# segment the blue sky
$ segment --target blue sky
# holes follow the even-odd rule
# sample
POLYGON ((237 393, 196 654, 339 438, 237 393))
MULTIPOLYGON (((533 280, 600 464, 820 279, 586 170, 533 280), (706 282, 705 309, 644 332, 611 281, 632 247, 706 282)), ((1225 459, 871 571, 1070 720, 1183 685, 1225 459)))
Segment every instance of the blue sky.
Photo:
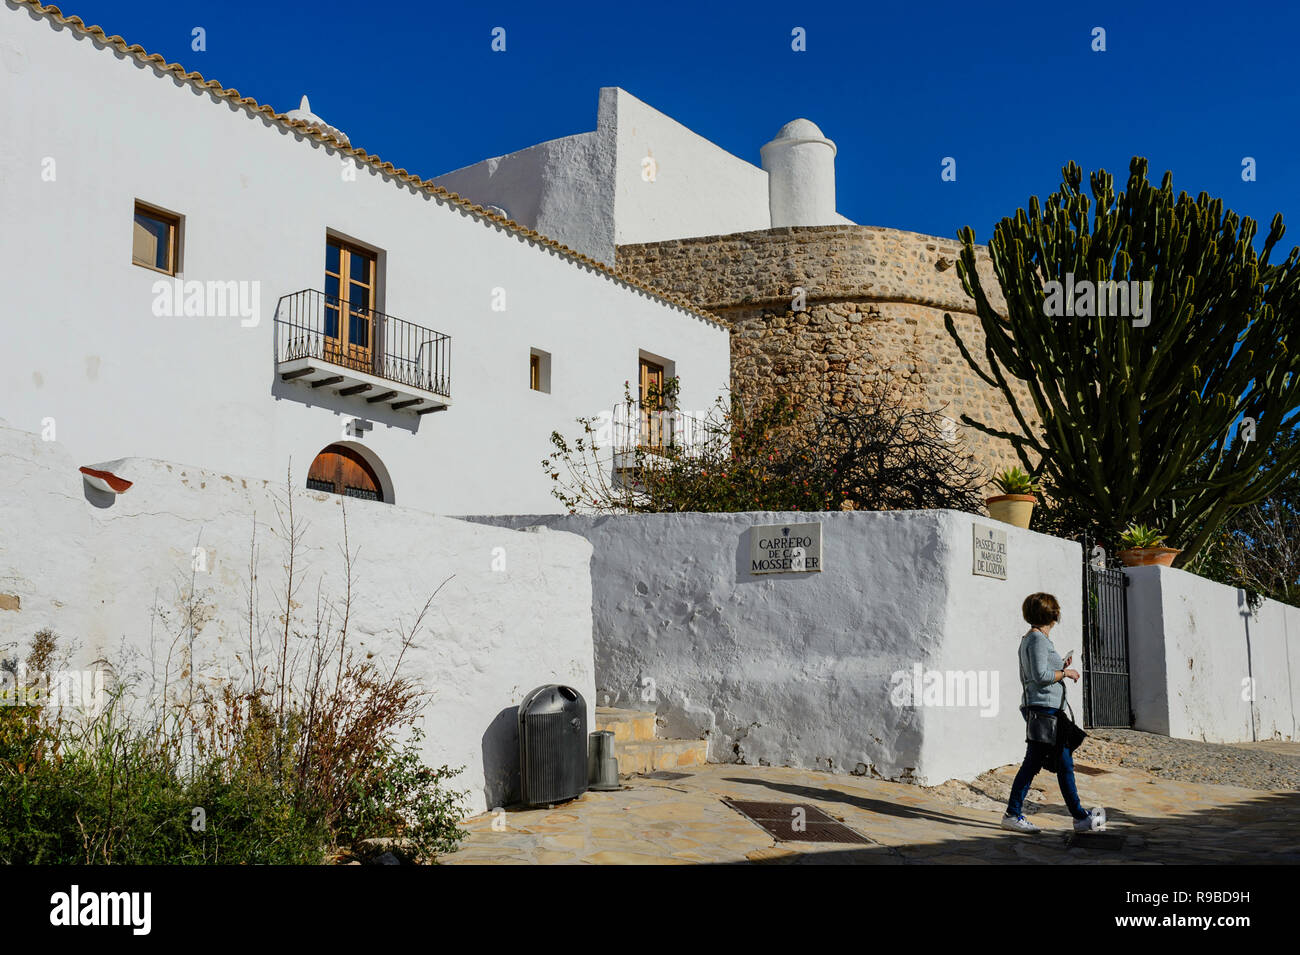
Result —
POLYGON ((594 4, 426 4, 410 2, 224 3, 183 0, 66 0, 63 9, 284 112, 308 92, 315 112, 347 132, 353 143, 419 175, 431 176, 552 138, 593 129, 600 86, 618 85, 725 148, 757 165, 759 148, 787 119, 812 118, 837 145, 838 209, 854 221, 950 237, 969 223, 983 242, 999 218, 1058 187, 1064 162, 1111 170, 1122 188, 1131 155, 1148 156, 1154 181, 1170 168, 1176 189, 1208 192, 1265 225, 1276 211, 1292 226, 1282 245, 1299 244, 1300 100, 1292 64, 1300 23, 1300 4, 1142 3, 1068 4, 919 2, 880 4, 627 2, 594 4), (950 155, 957 160, 957 182, 940 181, 941 160, 950 155), (506 28, 507 52, 491 52, 491 30, 506 28), (807 30, 807 52, 791 51, 791 29, 807 30), (1257 182, 1241 181, 1242 158, 1257 160, 1257 182), (206 52, 191 50, 191 29, 206 29, 206 52), (1096 26, 1106 29, 1106 53, 1089 49, 1096 26))

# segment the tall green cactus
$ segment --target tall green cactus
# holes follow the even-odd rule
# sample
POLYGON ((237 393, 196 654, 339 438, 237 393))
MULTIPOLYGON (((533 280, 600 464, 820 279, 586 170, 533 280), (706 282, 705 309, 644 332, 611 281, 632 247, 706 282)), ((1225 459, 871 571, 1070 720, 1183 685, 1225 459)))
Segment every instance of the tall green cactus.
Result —
POLYGON ((1073 161, 1063 169, 1063 187, 1040 206, 1038 199, 996 224, 988 252, 1007 307, 1003 316, 990 304, 977 271, 973 229, 961 229, 960 281, 975 303, 983 331, 985 367, 975 360, 948 314, 944 324, 973 371, 1006 396, 1020 431, 1001 430, 962 415, 969 426, 1010 442, 1027 469, 1041 477, 1050 496, 1091 520, 1112 541, 1131 520, 1158 522, 1184 564, 1198 553, 1232 511, 1266 498, 1300 463, 1300 443, 1288 455, 1268 461, 1265 453, 1277 434, 1295 426, 1300 400, 1300 249, 1293 249, 1282 264, 1271 264, 1270 255, 1285 232, 1280 215, 1275 216, 1260 253, 1253 246, 1257 225, 1206 195, 1174 194, 1168 171, 1158 189, 1148 182, 1146 159, 1132 159, 1127 191, 1116 195, 1112 177, 1103 170, 1090 175, 1091 201, 1080 188, 1083 173, 1073 161), (1044 309, 1061 301, 1047 282, 1151 281, 1149 323, 1114 315, 1049 316, 1044 309), (1036 423, 1027 418, 1010 383, 1018 378, 1032 399, 1036 423), (1254 420, 1254 441, 1234 441, 1234 424, 1244 416, 1254 420))

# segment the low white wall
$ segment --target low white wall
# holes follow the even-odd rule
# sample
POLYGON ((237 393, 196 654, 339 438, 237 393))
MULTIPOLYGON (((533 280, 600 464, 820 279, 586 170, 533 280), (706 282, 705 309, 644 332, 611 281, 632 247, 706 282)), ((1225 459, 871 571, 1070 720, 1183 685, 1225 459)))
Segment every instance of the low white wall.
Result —
MULTIPOLYGON (((247 590, 252 529, 256 518, 259 660, 269 661, 284 583, 284 543, 274 507, 284 485, 152 460, 130 459, 121 468, 136 484, 104 507, 89 500, 77 464, 61 446, 0 425, 0 457, 6 468, 0 496, 0 597, 17 598, 18 609, 0 609, 0 647, 17 643, 23 649, 43 626, 80 646, 70 664, 77 669, 106 658, 121 677, 158 673, 178 631, 182 593, 190 588, 194 548, 202 548, 206 571, 193 574, 195 596, 207 610, 195 649, 196 672, 243 674, 249 646, 247 590)), ((469 808, 475 811, 503 804, 518 787, 516 706, 534 686, 555 682, 575 686, 587 699, 589 724, 595 715, 589 543, 575 535, 554 532, 526 533, 478 525, 375 502, 347 500, 349 544, 356 553, 349 644, 385 663, 399 644, 398 627, 409 627, 428 597, 445 579, 403 668, 433 694, 422 720, 426 762, 466 766, 456 785, 470 791, 469 808)), ((295 495, 295 512, 307 529, 297 556, 299 623, 309 628, 318 593, 339 603, 343 586, 341 497, 302 490, 295 495)), ((181 666, 174 652, 173 676, 181 666)))
MULTIPOLYGON (((887 512, 684 514, 469 518, 519 527, 537 523, 582 534, 594 544, 592 570, 598 703, 658 710, 666 736, 709 739, 709 759, 863 772, 933 784, 1020 760, 1024 751, 1017 658, 1018 639, 1027 629, 1019 613, 1024 596, 1042 589, 1056 594, 1064 607, 1058 649, 1079 649, 1080 546, 955 511, 887 512), (749 572, 749 529, 755 525, 822 522, 823 572, 758 576, 749 572), (917 665, 924 673, 970 673, 989 690, 988 707, 950 697, 916 705, 898 693, 897 673, 910 685, 917 665), (972 575, 972 525, 995 527, 1008 533, 1008 579, 972 575), (642 700, 645 678, 654 680, 655 700, 642 700)), ((1071 703, 1080 717, 1080 688, 1070 688, 1071 703)))
POLYGON ((1297 711, 1300 707, 1300 608, 1266 600, 1255 616, 1246 605, 1243 592, 1184 571, 1160 567, 1127 568, 1132 703, 1137 728, 1181 738, 1223 743, 1271 739, 1297 739, 1297 711))
MULTIPOLYGON (((1082 673, 1082 553, 1080 544, 960 512, 944 511, 942 549, 935 559, 936 570, 947 581, 945 629, 940 668, 956 671, 987 670, 998 673, 998 714, 974 720, 969 709, 926 706, 922 764, 933 769, 932 781, 953 778, 969 780, 995 766, 1021 762, 1025 752, 1025 725, 1018 708, 1021 700, 1018 659, 1019 640, 1029 628, 1022 618, 1023 598, 1040 590, 1054 595, 1061 605, 1061 620, 1051 632, 1051 641, 1062 657, 1074 650, 1072 667, 1082 673), (972 575, 972 527, 998 529, 1007 533, 1007 580, 972 575)), ((1076 722, 1082 725, 1085 679, 1065 685, 1067 702, 1076 722)))

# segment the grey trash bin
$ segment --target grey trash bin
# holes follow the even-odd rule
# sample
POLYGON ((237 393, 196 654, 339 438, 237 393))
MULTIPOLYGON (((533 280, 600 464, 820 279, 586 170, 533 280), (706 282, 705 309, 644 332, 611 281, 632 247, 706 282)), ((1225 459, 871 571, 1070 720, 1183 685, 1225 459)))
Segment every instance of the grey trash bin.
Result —
POLYGON ((587 790, 587 713, 585 701, 580 693, 572 687, 551 684, 536 688, 527 695, 518 707, 522 801, 528 805, 550 804, 575 798, 587 790))

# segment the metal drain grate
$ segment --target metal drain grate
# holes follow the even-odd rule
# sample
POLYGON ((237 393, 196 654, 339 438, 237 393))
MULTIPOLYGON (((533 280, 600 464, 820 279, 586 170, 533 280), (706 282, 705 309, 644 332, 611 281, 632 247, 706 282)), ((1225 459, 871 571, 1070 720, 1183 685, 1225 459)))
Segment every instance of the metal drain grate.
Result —
POLYGON ((642 774, 644 778, 672 781, 687 778, 694 774, 681 773, 666 771, 657 771, 652 773, 642 774))
POLYGON ((871 841, 813 805, 785 802, 742 801, 724 798, 722 802, 754 822, 777 840, 799 842, 839 843, 871 845, 871 841), (796 822, 801 823, 801 829, 795 830, 796 822))

